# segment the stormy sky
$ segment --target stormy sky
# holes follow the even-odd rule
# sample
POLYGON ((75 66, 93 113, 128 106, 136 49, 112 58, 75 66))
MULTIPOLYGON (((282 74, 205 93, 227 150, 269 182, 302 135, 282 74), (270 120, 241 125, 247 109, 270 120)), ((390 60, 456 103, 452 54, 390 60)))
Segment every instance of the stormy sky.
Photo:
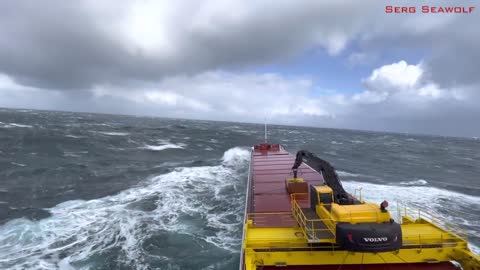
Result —
POLYGON ((478 63, 480 59, 480 8, 477 1, 463 0, 340 0, 254 1, 234 0, 212 1, 91 0, 79 1, 46 0, 42 1, 0 1, 0 107, 7 107, 129 114, 263 123, 265 116, 270 123, 462 136, 480 136, 480 71, 478 63), (475 7, 473 14, 421 14, 421 5, 475 7), (414 6, 418 9, 415 14, 385 14, 385 5, 414 6))

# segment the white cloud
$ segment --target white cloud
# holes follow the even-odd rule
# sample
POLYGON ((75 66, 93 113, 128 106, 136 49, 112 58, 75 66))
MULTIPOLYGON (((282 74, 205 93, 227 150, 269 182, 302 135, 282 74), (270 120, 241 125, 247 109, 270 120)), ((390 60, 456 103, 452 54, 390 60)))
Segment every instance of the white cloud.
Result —
POLYGON ((384 101, 389 98, 393 99, 397 99, 412 103, 425 101, 427 99, 453 99, 460 100, 464 98, 461 90, 454 88, 442 88, 437 84, 425 77, 425 71, 422 63, 415 65, 410 65, 403 60, 398 62, 383 66, 374 70, 369 77, 363 80, 363 82, 367 90, 361 93, 354 95, 353 99, 361 103, 376 103, 384 101))
POLYGON ((458 105, 474 98, 472 89, 443 89, 434 83, 422 78, 424 71, 421 64, 413 65, 400 61, 373 70, 364 81, 367 87, 361 91, 353 94, 340 94, 336 91, 320 91, 309 77, 286 77, 272 73, 237 73, 218 71, 207 72, 191 76, 177 76, 165 78, 157 83, 137 88, 133 91, 130 87, 121 88, 110 85, 100 85, 86 92, 92 93, 90 99, 72 101, 69 92, 47 91, 36 89, 23 89, 7 76, 0 76, 0 95, 10 98, 0 100, 0 106, 14 107, 20 104, 40 104, 45 109, 58 109, 58 104, 63 104, 61 109, 165 116, 187 118, 251 122, 263 122, 266 115, 270 123, 325 126, 344 128, 377 129, 404 131, 408 128, 410 123, 418 128, 418 120, 427 117, 429 123, 422 123, 420 128, 433 127, 425 132, 434 133, 445 124, 442 119, 447 111, 450 116, 479 114, 478 106, 466 106, 460 109, 458 105))
MULTIPOLYGON (((478 68, 480 33, 477 28, 479 17, 474 14, 450 15, 384 14, 385 2, 372 0, 312 1, 244 1, 236 0, 195 2, 184 0, 175 1, 127 0, 120 5, 114 0, 97 1, 91 0, 77 2, 73 5, 64 1, 53 0, 47 5, 39 1, 0 1, 0 74, 0 104, 5 106, 89 109, 106 112, 157 114, 171 116, 250 121, 262 119, 265 110, 280 122, 351 127, 361 123, 372 125, 371 121, 388 115, 403 118, 438 115, 451 105, 472 110, 480 99, 476 91, 480 82, 478 68), (351 94, 342 94, 342 89, 320 91, 309 76, 293 78, 276 74, 244 72, 260 64, 270 65, 304 54, 306 50, 325 50, 335 62, 345 59, 351 65, 371 64, 383 56, 403 52, 425 53, 423 62, 418 64, 401 61, 378 67, 362 80, 365 88, 351 94), (58 89, 41 93, 41 89, 58 89)), ((452 4, 446 0, 439 0, 435 5, 452 4)), ((477 2, 465 0, 465 6, 477 2)))
POLYGON ((418 65, 409 65, 404 61, 400 61, 400 62, 387 65, 381 67, 374 70, 370 76, 364 81, 368 89, 373 91, 406 90, 412 89, 418 84, 423 72, 422 68, 418 65))
POLYGON ((430 114, 436 113, 432 105, 441 102, 464 99, 468 92, 458 89, 442 89, 434 83, 423 79, 424 71, 421 63, 414 65, 399 61, 373 70, 369 76, 363 80, 365 89, 350 95, 340 94, 336 91, 320 91, 309 77, 284 77, 278 74, 268 73, 234 73, 218 71, 201 73, 193 76, 178 76, 166 78, 154 86, 134 91, 112 87, 98 87, 94 92, 98 96, 125 99, 146 107, 153 105, 161 105, 163 110, 170 110, 174 112, 181 112, 180 116, 211 119, 261 122, 267 114, 272 122, 292 124, 312 124, 312 118, 318 124, 339 125, 331 120, 341 118, 346 122, 352 122, 358 114, 371 112, 376 117, 382 117, 382 113, 377 111, 382 106, 390 104, 388 115, 402 115, 407 107, 414 111, 431 110, 430 114))

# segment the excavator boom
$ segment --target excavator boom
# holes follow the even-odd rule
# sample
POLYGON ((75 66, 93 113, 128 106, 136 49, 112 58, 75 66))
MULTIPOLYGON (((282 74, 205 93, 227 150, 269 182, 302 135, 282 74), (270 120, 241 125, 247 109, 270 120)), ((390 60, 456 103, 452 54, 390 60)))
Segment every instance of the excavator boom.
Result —
POLYGON ((339 204, 345 205, 352 204, 360 204, 360 201, 347 192, 345 190, 342 185, 334 168, 330 163, 320 158, 314 154, 305 150, 301 150, 297 152, 295 161, 292 170, 295 178, 297 178, 297 171, 302 162, 306 164, 316 171, 321 173, 323 177, 326 184, 333 190, 334 198, 335 202, 339 204))

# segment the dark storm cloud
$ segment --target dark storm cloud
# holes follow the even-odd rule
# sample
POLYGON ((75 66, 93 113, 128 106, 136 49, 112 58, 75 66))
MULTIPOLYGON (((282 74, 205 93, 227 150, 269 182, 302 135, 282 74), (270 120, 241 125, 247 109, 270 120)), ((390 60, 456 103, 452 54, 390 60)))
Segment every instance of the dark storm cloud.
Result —
MULTIPOLYGON (((120 4, 116 1, 22 1, 0 1, 0 72, 9 75, 21 84, 48 89, 87 89, 100 84, 135 85, 145 81, 154 82, 166 77, 179 74, 193 74, 207 70, 244 67, 256 64, 270 63, 300 54, 307 48, 323 47, 332 54, 340 53, 350 42, 360 41, 367 50, 387 51, 398 47, 425 50, 428 54, 425 62, 433 80, 438 80, 443 86, 454 83, 471 83, 477 80, 475 61, 479 56, 476 46, 480 41, 479 35, 475 28, 480 17, 473 15, 438 15, 411 14, 407 17, 384 14, 385 3, 376 1, 302 1, 294 3, 287 1, 254 1, 250 2, 238 1, 221 2, 207 1, 200 3, 177 1, 168 3, 151 1, 124 1, 120 4), (137 14, 143 21, 137 25, 129 19, 138 7, 143 5, 143 14, 137 14), (142 46, 143 34, 154 42, 149 46, 142 46), (146 33, 130 35, 132 31, 142 32, 142 28, 146 33), (161 44, 154 43, 160 38, 161 44)), ((449 1, 438 1, 437 5, 453 3, 449 1)), ((475 2, 466 0, 465 6, 475 2)))
POLYGON ((137 3, 130 1, 122 2, 123 7, 118 7, 118 2, 110 1, 98 8, 89 1, 0 1, 0 72, 9 75, 21 84, 48 89, 86 89, 98 84, 111 83, 122 84, 129 82, 159 80, 166 76, 179 73, 186 74, 212 69, 235 67, 278 60, 298 53, 306 48, 319 45, 325 47, 334 53, 342 49, 349 37, 355 24, 360 24, 360 20, 354 18, 340 21, 337 16, 345 17, 351 12, 343 5, 308 2, 308 9, 303 6, 292 6, 284 2, 257 4, 253 2, 246 7, 246 12, 241 19, 235 20, 220 12, 210 11, 206 7, 205 15, 199 14, 191 9, 200 8, 199 4, 192 3, 193 7, 172 3, 176 10, 165 15, 168 19, 158 22, 158 26, 168 27, 166 37, 170 46, 174 47, 174 51, 150 50, 137 45, 137 41, 125 39, 124 22, 129 13, 129 6, 137 3))
POLYGON ((87 87, 92 80, 102 77, 98 72, 104 73, 111 67, 113 56, 119 52, 118 46, 108 40, 108 36, 104 35, 97 30, 93 20, 82 5, 73 6, 67 1, 1 1, 0 6, 0 70, 16 79, 19 83, 36 87, 55 88, 87 87))
POLYGON ((42 88, 53 89, 85 89, 97 84, 120 81, 158 79, 159 75, 169 71, 164 62, 146 56, 140 51, 133 53, 128 51, 124 44, 117 39, 114 34, 101 27, 102 22, 108 22, 95 16, 86 1, 51 1, 0 1, 0 71, 13 77, 21 84, 42 88))
MULTIPOLYGON (((402 131, 415 131, 450 134, 474 134, 480 132, 470 116, 480 115, 478 108, 480 79, 478 70, 480 33, 477 28, 480 22, 479 9, 473 14, 384 14, 385 4, 406 5, 403 1, 352 0, 246 1, 167 1, 103 0, 63 1, 57 0, 35 1, 0 1, 0 106, 88 111, 226 120, 263 122, 265 113, 269 113, 274 123, 402 131), (297 77, 247 71, 263 64, 274 64, 300 55, 309 49, 326 50, 335 62, 347 59, 344 64, 360 66, 375 57, 379 66, 367 79, 362 77, 365 89, 353 89, 353 94, 346 94, 340 89, 323 89, 307 74, 297 77), (412 59, 412 55, 420 55, 419 64, 401 60, 412 59), (391 55, 400 55, 399 59, 391 59, 391 55), (386 55, 390 62, 383 62, 386 55)), ((476 1, 415 1, 415 5, 477 5, 476 1)), ((317 77, 315 67, 308 67, 313 77, 317 77)), ((336 78, 328 78, 342 80, 342 73, 336 78)))

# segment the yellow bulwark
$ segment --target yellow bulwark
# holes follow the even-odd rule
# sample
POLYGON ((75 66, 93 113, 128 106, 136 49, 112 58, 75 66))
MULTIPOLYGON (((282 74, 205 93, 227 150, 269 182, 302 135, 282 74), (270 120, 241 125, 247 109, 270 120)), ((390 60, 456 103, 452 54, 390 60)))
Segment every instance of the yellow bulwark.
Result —
MULTIPOLYGON (((300 202, 293 193, 292 198, 292 211, 279 213, 262 213, 248 214, 244 228, 243 251, 243 269, 253 270, 263 266, 314 265, 378 264, 433 263, 456 261, 466 270, 480 270, 480 257, 471 252, 468 247, 466 238, 457 228, 446 230, 446 225, 439 226, 433 218, 420 212, 416 218, 406 210, 399 212, 402 234, 403 245, 401 249, 396 251, 372 253, 340 250, 335 243, 335 232, 334 227, 335 219, 321 219, 311 213, 306 213, 300 202), (267 220, 273 217, 283 220, 281 224, 276 223, 274 227, 269 227, 264 224, 260 226, 262 220, 267 220)), ((338 208, 332 207, 332 216, 341 220, 347 219, 353 221, 357 218, 352 210, 346 206, 339 206, 338 208)), ((367 203, 364 210, 368 213, 373 213, 367 203)))

